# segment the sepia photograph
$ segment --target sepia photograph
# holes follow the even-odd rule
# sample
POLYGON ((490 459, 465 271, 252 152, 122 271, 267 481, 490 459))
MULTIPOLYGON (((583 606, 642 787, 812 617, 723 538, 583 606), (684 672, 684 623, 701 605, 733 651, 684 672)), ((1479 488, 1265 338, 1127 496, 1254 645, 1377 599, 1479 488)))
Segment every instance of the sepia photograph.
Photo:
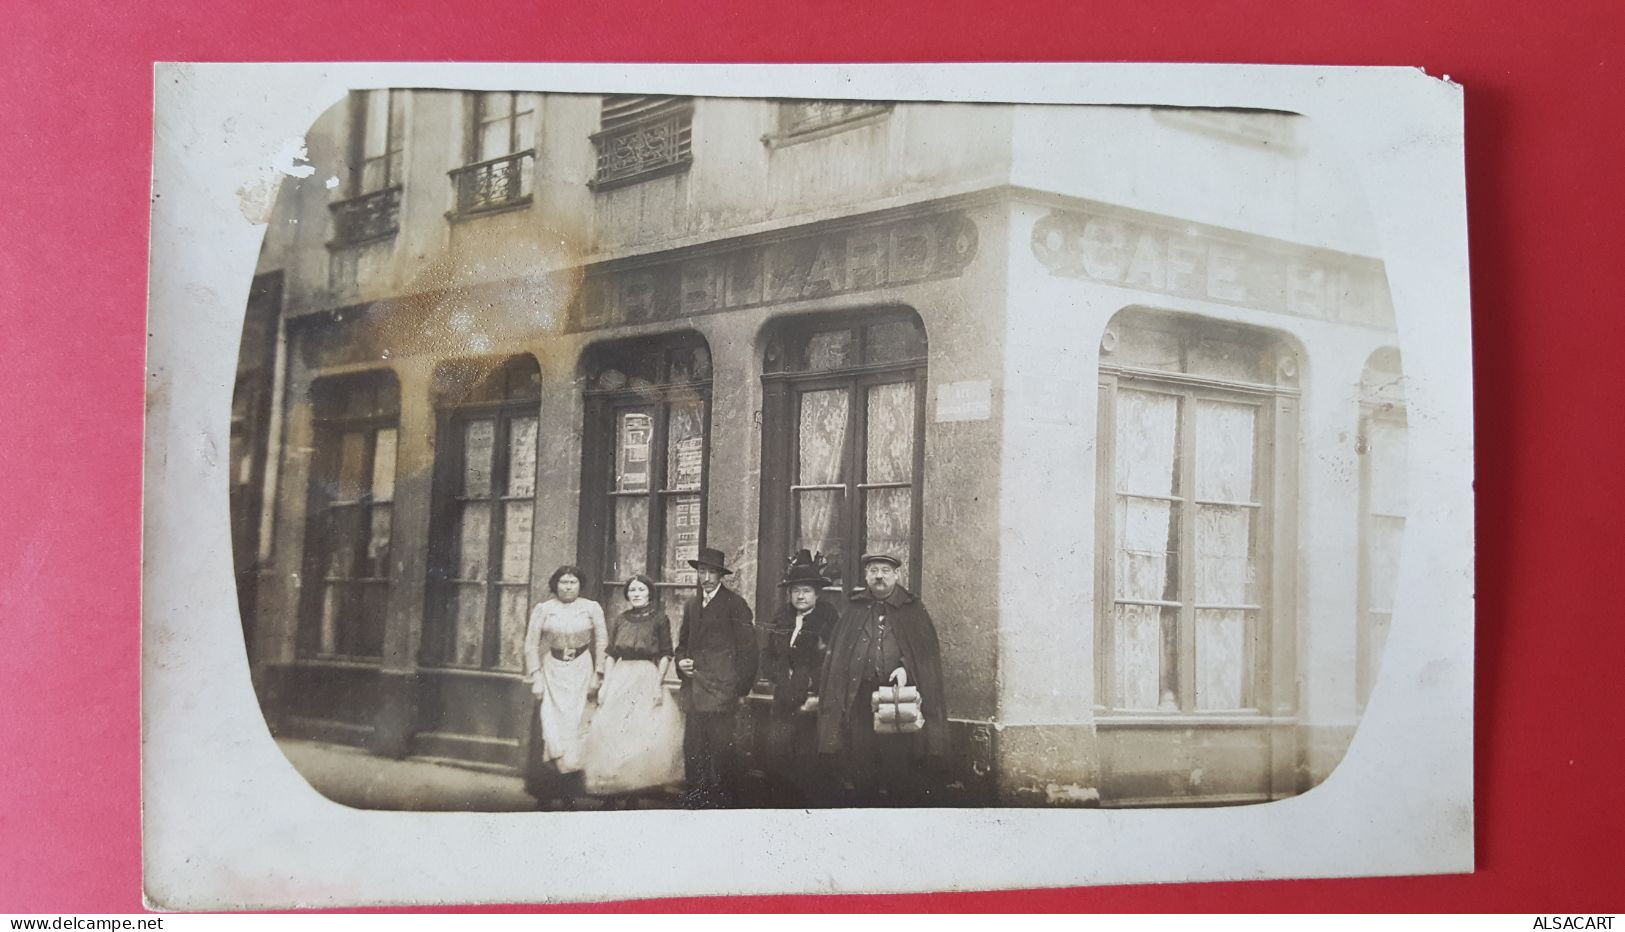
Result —
MULTIPOLYGON (((784 811, 811 820, 846 810, 1265 811, 1326 784, 1349 756, 1389 662, 1402 572, 1467 571, 1444 595, 1467 622, 1465 670, 1470 708, 1471 555, 1418 535, 1417 455, 1464 431, 1465 459, 1431 472, 1459 494, 1444 522, 1472 537, 1464 269, 1442 273, 1461 292, 1462 343, 1431 354, 1463 369, 1418 368, 1411 347, 1439 310, 1400 301, 1358 153, 1328 121, 1287 108, 1134 102, 1071 103, 768 95, 738 79, 735 93, 658 93, 660 81, 561 84, 350 83, 286 148, 276 180, 239 189, 236 210, 261 233, 256 256, 233 256, 242 320, 229 393, 229 445, 200 493, 229 519, 229 577, 231 607, 209 617, 237 655, 219 678, 258 710, 216 738, 275 747, 310 796, 361 811, 564 815, 576 833, 713 811, 784 811)), ((1442 842, 1436 861, 1455 864, 1461 846, 1442 842)))

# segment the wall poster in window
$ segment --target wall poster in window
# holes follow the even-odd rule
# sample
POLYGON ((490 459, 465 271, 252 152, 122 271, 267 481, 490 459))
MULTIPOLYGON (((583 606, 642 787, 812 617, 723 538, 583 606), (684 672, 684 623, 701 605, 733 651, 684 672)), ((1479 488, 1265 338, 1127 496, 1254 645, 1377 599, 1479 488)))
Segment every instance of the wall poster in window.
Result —
POLYGON ((667 531, 668 557, 665 563, 663 577, 665 581, 686 585, 694 585, 697 581, 696 571, 688 564, 699 556, 701 525, 701 503, 697 497, 685 496, 678 498, 673 498, 668 506, 668 526, 667 531))
POLYGON ((700 488, 704 462, 703 437, 688 437, 677 442, 675 467, 676 478, 673 484, 673 491, 694 491, 700 488))
POLYGON ((537 419, 533 417, 519 417, 510 422, 510 450, 507 477, 508 495, 526 497, 534 495, 536 478, 538 428, 537 419))
POLYGON ((628 412, 621 415, 618 442, 617 475, 617 489, 624 492, 640 492, 648 490, 650 481, 650 448, 653 434, 652 419, 648 414, 628 412))
MULTIPOLYGON (((1469 869, 1472 862, 1472 408, 1461 208, 1459 88, 1401 69, 862 68, 725 69, 671 65, 581 70, 489 65, 472 81, 430 65, 368 65, 161 68, 154 173, 152 367, 176 394, 152 394, 145 626, 148 700, 148 895, 178 909, 585 899, 691 894, 1045 886, 1469 869), (573 630, 527 648, 525 633, 555 567, 574 564, 609 622, 623 617, 627 577, 645 572, 670 623, 696 594, 694 558, 717 548, 752 619, 721 635, 690 628, 695 662, 761 661, 720 698, 739 751, 723 795, 691 794, 688 773, 624 799, 549 781, 538 694, 591 634, 573 630), (832 633, 888 651, 878 617, 930 619, 894 641, 928 722, 888 769, 870 768, 878 669, 827 685, 818 658, 776 664, 775 638, 795 628, 785 570, 800 549, 817 553, 832 633), (273 223, 248 224, 205 154, 240 173, 293 137, 307 140, 310 177, 272 176, 273 223), (675 161, 598 179, 589 160, 673 117, 675 161), (1165 118, 1175 105, 1263 114, 1285 145, 1165 118), (278 273, 290 284, 254 328, 228 311, 245 282, 278 273), (253 383, 266 401, 229 445, 230 398, 191 399, 184 390, 253 383), (254 552, 229 561, 223 489, 260 515, 254 552), (469 208, 460 179, 509 177, 515 166, 531 181, 469 208), (867 587, 861 555, 879 552, 900 563, 896 595, 867 587), (828 101, 814 131, 783 138, 786 101, 828 101), (221 601, 227 564, 255 583, 251 599, 221 601), (249 332, 276 338, 239 344, 238 379, 217 350, 249 332), (268 131, 291 108, 309 119, 268 131), (201 314, 197 295, 229 296, 201 314), (353 286, 324 288, 345 267, 353 286)), ((708 709, 651 678, 639 697, 699 726, 708 709)), ((580 716, 589 738, 614 684, 580 716)))
POLYGON ((464 494, 471 497, 482 497, 490 494, 492 477, 496 423, 488 418, 468 422, 465 434, 463 486, 464 494))

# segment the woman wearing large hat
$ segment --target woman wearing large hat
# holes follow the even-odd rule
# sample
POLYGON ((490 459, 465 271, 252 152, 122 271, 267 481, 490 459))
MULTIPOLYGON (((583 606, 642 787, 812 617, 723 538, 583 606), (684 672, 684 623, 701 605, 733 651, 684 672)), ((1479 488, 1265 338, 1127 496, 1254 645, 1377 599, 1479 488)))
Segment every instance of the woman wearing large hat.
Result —
POLYGON ((816 796, 820 781, 817 772, 815 698, 829 634, 838 616, 833 606, 819 596, 830 583, 820 556, 801 549, 791 558, 779 586, 784 596, 771 620, 761 630, 760 677, 773 685, 765 764, 774 801, 786 805, 804 805, 809 796, 816 796))

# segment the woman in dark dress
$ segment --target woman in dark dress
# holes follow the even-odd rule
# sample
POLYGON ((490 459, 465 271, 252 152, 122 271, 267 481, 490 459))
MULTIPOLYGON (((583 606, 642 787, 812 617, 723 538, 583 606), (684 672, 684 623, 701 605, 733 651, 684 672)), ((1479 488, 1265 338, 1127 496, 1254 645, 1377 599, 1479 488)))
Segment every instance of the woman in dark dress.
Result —
POLYGON ((824 796, 815 745, 816 694, 829 634, 837 618, 835 608, 818 596, 830 581, 816 558, 804 549, 793 556, 779 586, 785 597, 763 632, 759 668, 762 678, 773 685, 766 749, 766 768, 771 802, 781 805, 801 807, 824 796))
POLYGON ((683 777, 683 717, 676 701, 667 694, 666 677, 672 665, 673 646, 668 617, 653 602, 655 584, 641 573, 625 583, 628 607, 609 622, 605 674, 586 739, 584 755, 584 789, 590 794, 626 803, 636 794, 680 787, 683 777))

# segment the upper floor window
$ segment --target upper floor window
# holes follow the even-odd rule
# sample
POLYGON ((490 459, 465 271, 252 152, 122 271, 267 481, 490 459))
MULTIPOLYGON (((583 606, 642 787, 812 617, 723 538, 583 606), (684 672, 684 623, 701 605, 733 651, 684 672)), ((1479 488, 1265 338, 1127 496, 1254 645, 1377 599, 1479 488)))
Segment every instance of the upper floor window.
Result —
POLYGON ((819 138, 881 121, 891 113, 894 105, 888 102, 832 100, 788 100, 780 103, 777 131, 763 139, 771 146, 779 146, 819 138))
POLYGON ((1099 702, 1109 710, 1192 714, 1274 708, 1275 689, 1290 690, 1290 678, 1276 669, 1291 653, 1275 643, 1293 621, 1285 616, 1294 552, 1277 552, 1278 528, 1293 526, 1297 356, 1283 342, 1264 333, 1209 320, 1129 311, 1114 318, 1103 339, 1100 383, 1099 502, 1099 702))
POLYGON ((380 190, 400 184, 403 166, 406 91, 394 89, 379 89, 356 93, 352 99, 356 108, 352 121, 351 194, 361 194, 380 190))
POLYGON ((345 198, 330 205, 334 221, 333 246, 348 246, 391 237, 397 233, 404 165, 406 90, 378 89, 351 93, 350 98, 350 124, 348 154, 349 175, 345 198))
POLYGON ((537 105, 535 94, 501 91, 469 94, 468 163, 450 173, 457 197, 456 213, 463 216, 523 206, 530 204, 535 150, 537 105))
POLYGON ((596 158, 596 167, 592 187, 603 188, 686 170, 692 161, 691 148, 692 98, 681 97, 626 95, 608 95, 603 98, 600 131, 592 136, 596 158))

